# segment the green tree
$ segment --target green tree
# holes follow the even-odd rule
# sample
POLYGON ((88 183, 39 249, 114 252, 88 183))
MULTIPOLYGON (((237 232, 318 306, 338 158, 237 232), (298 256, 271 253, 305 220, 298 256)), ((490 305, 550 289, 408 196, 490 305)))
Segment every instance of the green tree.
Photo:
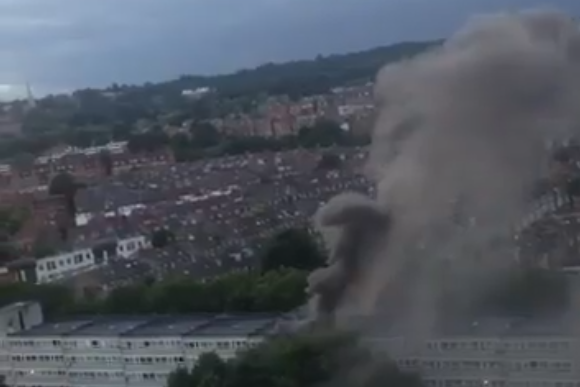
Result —
POLYGON ((7 234, 0 234, 0 262, 3 263, 9 262, 19 257, 19 251, 18 249, 7 234))
POLYGON ((169 138, 164 132, 158 131, 148 131, 148 132, 136 134, 131 134, 129 138, 128 137, 127 147, 132 153, 151 152, 161 149, 169 144, 169 138))
POLYGON ((169 379, 168 387, 196 387, 200 386, 223 387, 240 387, 253 386, 276 387, 304 387, 336 384, 338 382, 345 387, 362 385, 368 387, 396 386, 401 387, 419 387, 423 384, 418 376, 400 371, 393 363, 373 357, 369 351, 365 350, 354 336, 342 333, 328 332, 329 333, 305 334, 270 339, 257 347, 241 352, 233 361, 225 362, 214 355, 204 355, 190 373, 183 370, 176 371, 169 379))
POLYGON ((280 270, 276 271, 269 271, 264 274, 259 276, 249 291, 252 292, 255 305, 253 311, 265 311, 292 310, 304 304, 307 300, 306 288, 307 286, 307 277, 306 272, 295 270, 280 270))
POLYGON ((151 245, 156 248, 162 248, 173 242, 175 239, 175 235, 169 230, 164 228, 154 231, 151 237, 151 245))
POLYGON ((189 387, 194 385, 193 379, 191 373, 186 368, 180 367, 170 374, 167 383, 167 387, 189 387))
POLYGON ((227 363, 216 354, 209 352, 201 355, 191 372, 190 381, 191 385, 207 387, 218 387, 225 386, 228 378, 228 368, 227 363))
POLYGON ((147 284, 142 283, 117 287, 104 297, 97 299, 93 297, 86 299, 76 297, 68 287, 61 285, 0 284, 0 307, 23 300, 37 300, 42 304, 47 318, 60 318, 77 314, 138 314, 143 313, 172 314, 240 312, 284 312, 297 308, 306 302, 305 290, 307 273, 294 270, 283 270, 262 275, 258 272, 248 271, 234 272, 201 281, 196 281, 189 278, 170 278, 147 284))
MULTIPOLYGON (((70 95, 52 95, 38 100, 36 108, 24 113, 16 102, 13 107, 17 114, 22 116, 24 137, 8 139, 0 144, 0 157, 10 157, 22 152, 36 154, 62 142, 82 146, 105 142, 110 138, 129 141, 129 149, 135 152, 157 150, 169 141, 159 133, 152 135, 144 133, 132 134, 133 129, 140 129, 138 123, 144 120, 152 126, 165 122, 176 124, 192 118, 200 122, 232 114, 251 113, 270 96, 279 96, 282 101, 297 100, 303 96, 326 94, 336 87, 364 83, 373 79, 379 69, 387 63, 400 60, 422 52, 440 43, 438 42, 409 42, 342 55, 320 56, 314 59, 275 64, 271 63, 230 74, 207 76, 187 75, 167 82, 155 83, 148 82, 140 86, 114 85, 103 90, 89 89, 79 90, 70 95), (181 95, 182 90, 193 89, 207 87, 212 90, 199 98, 191 98, 181 95)), ((195 142, 202 148, 215 146, 215 132, 202 130, 204 134, 195 142)), ((313 146, 321 146, 315 141, 313 146)))
POLYGON ((289 229, 280 233, 270 240, 261 254, 260 261, 262 271, 265 272, 282 268, 294 268, 300 270, 312 270, 325 264, 324 256, 316 243, 306 229, 289 229))
POLYGON ((104 312, 110 314, 138 314, 147 313, 151 311, 149 307, 147 287, 143 284, 138 285, 131 285, 120 287, 113 289, 109 295, 104 301, 104 312))
POLYGON ((30 216, 30 212, 26 208, 20 207, 13 207, 9 208, 0 208, 0 233, 9 236, 13 236, 18 233, 23 225, 27 220, 30 216))
POLYGON ((190 131, 192 136, 192 146, 200 148, 207 148, 212 147, 218 145, 221 141, 221 137, 215 126, 208 122, 201 122, 193 125, 190 131))
POLYGON ((348 136, 338 123, 330 120, 323 119, 318 121, 311 127, 304 127, 299 130, 298 136, 298 140, 301 145, 306 148, 321 147, 328 147, 334 145, 345 145, 348 141, 348 136))
POLYGON ((342 161, 339 155, 332 153, 324 153, 320 158, 320 159, 317 166, 319 169, 339 169, 342 164, 342 161))
POLYGON ((56 253, 56 249, 49 244, 48 242, 43 240, 37 239, 34 243, 32 247, 32 256, 36 258, 41 258, 45 257, 50 256, 56 253))

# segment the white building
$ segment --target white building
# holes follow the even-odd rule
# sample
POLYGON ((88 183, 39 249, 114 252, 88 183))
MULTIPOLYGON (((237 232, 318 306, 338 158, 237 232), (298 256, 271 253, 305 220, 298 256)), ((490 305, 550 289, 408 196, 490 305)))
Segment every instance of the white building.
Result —
POLYGON ((52 255, 36 259, 26 259, 13 262, 12 265, 16 270, 21 281, 35 283, 47 283, 52 282, 73 276, 96 268, 107 264, 110 258, 116 257, 125 258, 129 258, 140 250, 151 246, 150 241, 146 236, 137 234, 138 235, 126 235, 121 238, 97 242, 90 245, 81 246, 65 251, 61 251, 52 255))
POLYGON ((49 256, 37 259, 35 270, 37 283, 47 283, 84 270, 89 270, 97 265, 93 251, 89 248, 84 248, 71 251, 62 252, 49 256))
POLYGON ((208 87, 199 87, 201 88, 191 89, 186 89, 181 92, 182 96, 192 98, 198 98, 211 92, 211 89, 208 87))
POLYGON ((1 362, 0 373, 4 373, 8 386, 58 386, 109 387, 122 386, 161 387, 165 386, 168 375, 178 367, 192 367, 200 355, 207 352, 215 352, 226 359, 232 357, 242 349, 254 346, 275 329, 278 319, 275 315, 200 315, 173 317, 154 317, 148 316, 125 318, 88 318, 55 323, 42 324, 0 337, 0 356, 1 362))
POLYGON ((134 255, 138 251, 142 249, 150 248, 151 246, 150 240, 146 236, 142 235, 136 235, 132 236, 127 236, 117 241, 117 255, 124 258, 128 258, 134 255))

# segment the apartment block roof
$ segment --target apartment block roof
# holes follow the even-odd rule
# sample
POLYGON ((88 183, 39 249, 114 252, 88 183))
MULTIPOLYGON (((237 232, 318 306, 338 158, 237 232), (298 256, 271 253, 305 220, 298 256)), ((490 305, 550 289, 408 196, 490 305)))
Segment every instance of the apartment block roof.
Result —
POLYGON ((277 314, 247 314, 225 315, 198 314, 185 316, 124 316, 84 318, 47 323, 8 335, 13 338, 106 338, 136 338, 183 337, 187 338, 204 337, 243 337, 267 334, 274 330, 282 316, 277 314))

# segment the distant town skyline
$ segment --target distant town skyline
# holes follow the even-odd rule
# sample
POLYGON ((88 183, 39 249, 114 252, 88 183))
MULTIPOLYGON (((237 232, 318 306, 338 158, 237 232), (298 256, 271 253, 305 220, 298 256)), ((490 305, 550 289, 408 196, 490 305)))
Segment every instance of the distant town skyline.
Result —
POLYGON ((318 54, 343 53, 401 41, 437 39, 448 35, 474 14, 543 6, 560 8, 575 15, 580 13, 580 3, 576 0, 554 0, 548 3, 530 0, 247 0, 243 2, 229 0, 0 0, 0 98, 24 97, 28 80, 38 96, 53 92, 62 92, 84 87, 102 87, 114 82, 136 84, 166 80, 185 74, 207 74, 228 72, 270 61, 281 61, 314 57, 318 54))

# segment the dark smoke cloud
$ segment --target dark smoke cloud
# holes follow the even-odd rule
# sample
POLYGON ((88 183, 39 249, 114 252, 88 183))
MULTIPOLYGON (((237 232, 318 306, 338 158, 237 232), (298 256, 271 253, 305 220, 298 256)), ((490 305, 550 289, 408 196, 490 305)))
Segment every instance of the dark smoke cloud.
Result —
POLYGON ((362 195, 351 193, 346 193, 335 197, 319 210, 315 220, 317 227, 322 233, 326 243, 330 247, 328 267, 313 272, 309 278, 309 293, 315 295, 312 301, 312 305, 318 316, 326 321, 333 318, 334 312, 347 295, 347 291, 354 288, 361 279, 362 268, 372 263, 365 260, 371 258, 371 253, 376 249, 375 242, 387 233, 390 228, 390 218, 386 211, 375 202, 362 195))
POLYGON ((529 188, 544 171, 547 160, 546 141, 564 138, 580 128, 580 35, 577 24, 566 15, 550 9, 476 17, 438 48, 414 58, 383 68, 377 77, 376 96, 379 111, 370 152, 369 173, 377 185, 377 198, 371 199, 351 194, 338 196, 320 209, 316 224, 323 234, 330 252, 329 266, 311 274, 309 289, 313 297, 314 317, 328 319, 343 311, 374 314, 391 295, 409 307, 398 310, 399 321, 417 337, 430 333, 440 311, 437 296, 449 286, 458 300, 467 303, 503 272, 509 259, 509 231, 527 210, 529 188))

